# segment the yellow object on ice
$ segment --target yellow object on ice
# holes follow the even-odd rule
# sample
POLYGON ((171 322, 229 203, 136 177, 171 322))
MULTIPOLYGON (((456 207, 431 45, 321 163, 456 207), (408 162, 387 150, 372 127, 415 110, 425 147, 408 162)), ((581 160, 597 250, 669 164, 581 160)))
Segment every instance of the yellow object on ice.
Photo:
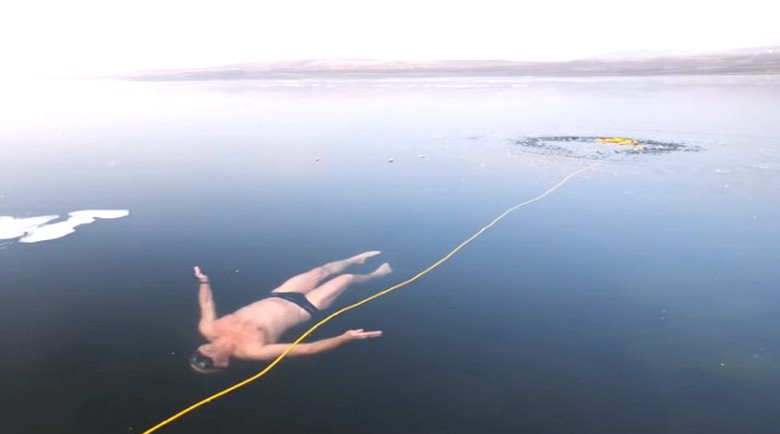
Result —
POLYGON ((617 137, 610 138, 597 138, 596 141, 602 143, 614 144, 623 145, 636 145, 638 141, 636 139, 617 137))

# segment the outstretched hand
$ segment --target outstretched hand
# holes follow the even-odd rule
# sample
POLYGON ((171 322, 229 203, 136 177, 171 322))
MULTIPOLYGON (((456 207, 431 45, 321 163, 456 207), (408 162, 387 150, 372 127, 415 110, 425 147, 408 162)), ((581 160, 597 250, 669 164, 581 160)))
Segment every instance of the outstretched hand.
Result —
POLYGON ((194 266, 194 271, 195 277, 199 279, 202 282, 208 282, 209 280, 207 275, 203 274, 199 266, 194 266))
POLYGON ((382 335, 382 331, 365 331, 362 329, 356 329, 352 330, 348 330, 341 336, 349 341, 380 337, 382 335))

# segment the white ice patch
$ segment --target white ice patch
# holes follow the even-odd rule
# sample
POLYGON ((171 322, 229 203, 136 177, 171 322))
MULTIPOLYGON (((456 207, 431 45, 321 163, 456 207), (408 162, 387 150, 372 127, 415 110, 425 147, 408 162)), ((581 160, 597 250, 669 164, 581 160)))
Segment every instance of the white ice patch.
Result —
POLYGON ((52 215, 46 216, 24 218, 17 218, 5 216, 0 216, 0 239, 4 240, 17 238, 25 235, 32 231, 36 228, 45 224, 50 221, 60 217, 57 215, 52 215))
POLYGON ((59 215, 54 215, 25 218, 17 218, 5 216, 0 216, 0 240, 19 238, 19 242, 26 243, 33 243, 61 238, 75 232, 75 227, 93 222, 97 219, 114 219, 129 216, 129 210, 80 210, 78 211, 70 212, 68 220, 47 224, 51 221, 57 219, 59 215))

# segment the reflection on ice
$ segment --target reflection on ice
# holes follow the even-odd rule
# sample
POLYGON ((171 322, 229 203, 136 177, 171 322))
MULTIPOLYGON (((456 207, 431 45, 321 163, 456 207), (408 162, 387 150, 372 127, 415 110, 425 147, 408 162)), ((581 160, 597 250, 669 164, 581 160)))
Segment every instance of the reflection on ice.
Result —
POLYGON ((54 215, 24 218, 17 218, 6 216, 0 216, 0 240, 19 238, 20 243, 33 243, 61 238, 74 232, 76 227, 94 222, 97 219, 114 219, 129 216, 129 210, 80 210, 69 213, 68 220, 47 224, 51 221, 57 219, 59 215, 54 215))

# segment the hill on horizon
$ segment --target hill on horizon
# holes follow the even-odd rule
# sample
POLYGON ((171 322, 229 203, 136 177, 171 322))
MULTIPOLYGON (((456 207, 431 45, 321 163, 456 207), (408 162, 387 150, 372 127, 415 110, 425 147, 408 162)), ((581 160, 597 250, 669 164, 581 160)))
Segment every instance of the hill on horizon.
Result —
POLYGON ((143 71, 123 75, 119 78, 134 80, 239 80, 325 78, 343 78, 347 79, 370 78, 459 77, 500 77, 523 76, 556 77, 689 75, 745 74, 758 75, 780 74, 780 46, 750 48, 708 53, 696 53, 639 51, 616 53, 569 61, 543 62, 496 60, 450 60, 416 61, 362 59, 317 59, 243 63, 201 68, 143 71))

